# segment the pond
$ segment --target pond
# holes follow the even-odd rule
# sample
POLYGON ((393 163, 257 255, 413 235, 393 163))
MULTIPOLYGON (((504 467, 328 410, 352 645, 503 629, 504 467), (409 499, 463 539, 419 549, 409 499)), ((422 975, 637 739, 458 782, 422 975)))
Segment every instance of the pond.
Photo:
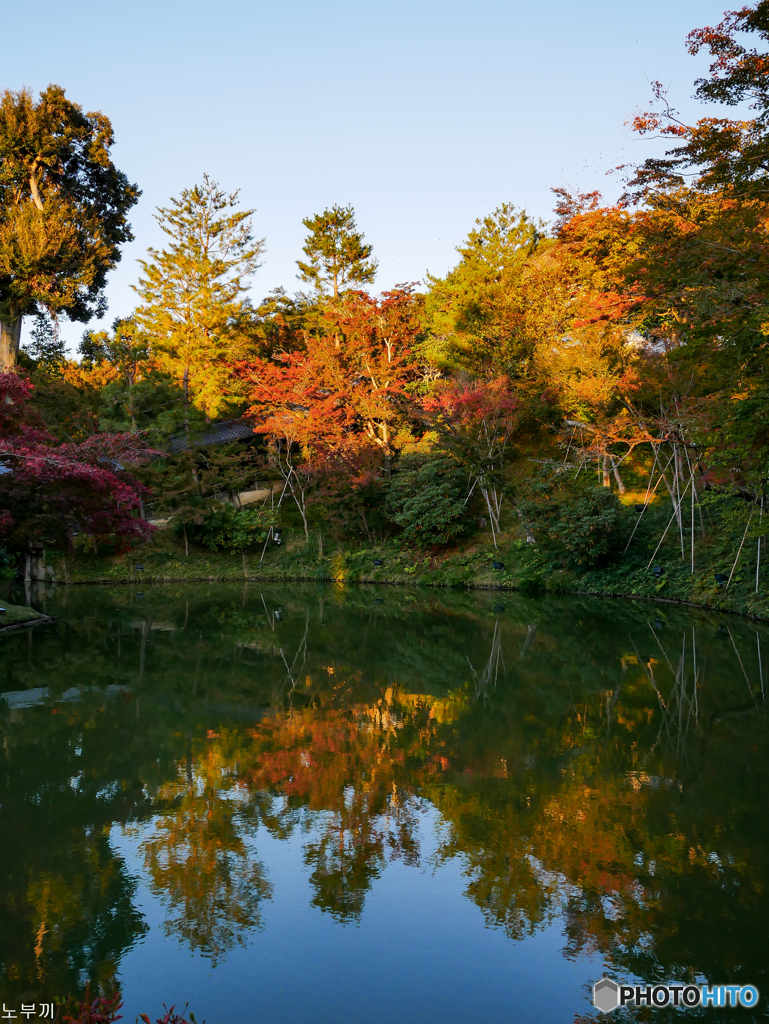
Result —
MULTIPOLYGON (((264 1022, 568 1022, 598 1019, 591 986, 605 974, 619 981, 754 984, 766 997, 769 924, 769 733, 766 710, 769 632, 765 626, 670 605, 382 587, 217 585, 63 588, 33 591, 31 601, 58 618, 51 624, 0 637, 0 724, 3 754, 0 784, 0 997, 9 1007, 91 989, 123 989, 125 1021, 184 1002, 210 1024, 264 1022)), ((765 1020, 767 1001, 753 1009, 717 1010, 714 1019, 765 1020)))

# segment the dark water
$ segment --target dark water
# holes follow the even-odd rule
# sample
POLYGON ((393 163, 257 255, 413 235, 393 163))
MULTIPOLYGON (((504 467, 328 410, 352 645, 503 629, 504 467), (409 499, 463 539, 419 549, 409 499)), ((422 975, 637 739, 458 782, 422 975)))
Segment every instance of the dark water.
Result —
MULTIPOLYGON (((84 987, 123 988, 126 1018, 185 1001, 211 1024, 251 1022, 567 1022, 594 1019, 590 985, 605 973, 620 980, 755 984, 769 999, 768 738, 764 675, 769 669, 769 634, 764 626, 659 605, 380 588, 198 586, 67 589, 32 595, 58 622, 0 638, 0 997, 10 1006, 51 1000, 84 987)), ((766 1001, 753 1010, 718 1010, 713 1020, 766 1019, 766 1001)))

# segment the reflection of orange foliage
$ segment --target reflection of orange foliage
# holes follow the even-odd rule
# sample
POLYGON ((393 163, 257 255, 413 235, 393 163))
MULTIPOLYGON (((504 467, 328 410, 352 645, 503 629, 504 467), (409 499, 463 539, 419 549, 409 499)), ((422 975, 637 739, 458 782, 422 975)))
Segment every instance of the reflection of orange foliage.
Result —
POLYGON ((542 816, 533 833, 533 846, 536 856, 567 876, 571 883, 604 893, 629 891, 633 884, 636 872, 633 867, 633 848, 626 837, 644 816, 645 800, 630 788, 617 791, 607 787, 593 788, 578 783, 564 789, 544 806, 542 816))
POLYGON ((313 710, 275 715, 253 731, 258 759, 244 774, 251 788, 277 790, 286 796, 302 798, 313 809, 336 809, 344 804, 346 785, 360 786, 370 796, 378 792, 381 799, 390 788, 395 766, 404 764, 404 752, 387 743, 394 724, 379 717, 378 728, 369 726, 373 716, 368 708, 361 706, 349 711, 328 710, 320 716, 313 710))
POLYGON ((354 705, 344 710, 316 708, 275 714, 250 733, 255 744, 241 771, 249 789, 277 793, 285 799, 285 812, 273 811, 264 819, 280 830, 291 826, 291 817, 300 806, 310 812, 326 812, 314 818, 316 830, 305 848, 305 861, 312 869, 311 880, 315 893, 312 904, 342 921, 355 920, 362 911, 366 893, 387 859, 401 858, 412 864, 418 861, 419 849, 412 788, 407 782, 406 762, 437 729, 437 720, 428 718, 428 702, 401 705, 389 689, 385 698, 371 705, 354 705))
POLYGON ((261 864, 255 860, 247 845, 236 802, 223 798, 222 793, 233 784, 233 765, 224 744, 231 747, 232 737, 225 735, 223 743, 212 744, 181 765, 177 779, 161 788, 156 797, 167 804, 168 810, 158 817, 154 834, 143 843, 146 863, 155 889, 161 896, 169 912, 165 925, 166 932, 184 939, 191 947, 211 957, 214 963, 237 943, 243 944, 248 930, 259 926, 261 901, 269 897, 271 890, 261 864))

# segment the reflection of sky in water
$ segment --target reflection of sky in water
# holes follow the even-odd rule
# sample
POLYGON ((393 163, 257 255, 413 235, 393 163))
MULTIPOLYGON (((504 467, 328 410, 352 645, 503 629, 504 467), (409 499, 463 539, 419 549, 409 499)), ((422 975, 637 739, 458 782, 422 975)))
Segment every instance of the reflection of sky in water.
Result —
POLYGON ((366 896, 365 910, 359 921, 344 925, 310 905, 312 894, 302 848, 316 836, 298 831, 285 840, 277 840, 261 827, 248 844, 253 855, 264 863, 274 895, 261 903, 263 929, 250 934, 246 948, 235 947, 215 969, 205 957, 190 954, 189 947, 163 939, 164 906, 148 887, 140 844, 153 830, 152 823, 131 836, 116 828, 111 832, 112 847, 125 858, 129 872, 140 879, 136 902, 151 928, 147 936, 121 958, 120 976, 125 985, 127 1021, 157 1002, 157 993, 166 992, 166 1002, 188 1000, 198 1019, 231 1024, 311 1022, 439 1022, 446 1024, 471 1021, 561 1024, 589 1004, 584 979, 601 977, 602 965, 598 956, 567 960, 560 954, 566 941, 559 920, 519 942, 511 942, 500 929, 487 929, 479 909, 463 895, 467 882, 457 857, 433 870, 429 862, 437 847, 438 814, 430 807, 420 820, 421 867, 390 863, 366 896))

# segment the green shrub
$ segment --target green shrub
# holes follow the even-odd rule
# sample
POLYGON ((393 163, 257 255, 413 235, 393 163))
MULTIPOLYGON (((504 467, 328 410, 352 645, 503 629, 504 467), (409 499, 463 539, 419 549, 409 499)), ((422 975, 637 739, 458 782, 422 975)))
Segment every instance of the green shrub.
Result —
POLYGON ((10 579, 16 577, 16 571, 15 556, 4 547, 0 547, 0 579, 10 579))
POLYGON ((412 543, 428 546, 448 543, 468 530, 471 522, 466 503, 467 475, 450 459, 406 459, 391 481, 386 502, 387 515, 402 529, 404 539, 412 543))
POLYGON ((567 555, 573 565, 583 568, 594 568, 605 563, 623 550, 630 531, 630 513, 609 488, 593 487, 576 492, 568 487, 553 488, 541 485, 538 499, 521 503, 522 512, 529 519, 540 539, 555 546, 567 555))
POLYGON ((272 510, 262 506, 238 509, 231 505, 218 503, 208 507, 199 522, 184 522, 180 516, 174 523, 175 533, 180 536, 186 527, 188 540, 202 545, 216 552, 221 548, 228 550, 242 550, 265 541, 269 528, 273 523, 274 519, 272 510))

